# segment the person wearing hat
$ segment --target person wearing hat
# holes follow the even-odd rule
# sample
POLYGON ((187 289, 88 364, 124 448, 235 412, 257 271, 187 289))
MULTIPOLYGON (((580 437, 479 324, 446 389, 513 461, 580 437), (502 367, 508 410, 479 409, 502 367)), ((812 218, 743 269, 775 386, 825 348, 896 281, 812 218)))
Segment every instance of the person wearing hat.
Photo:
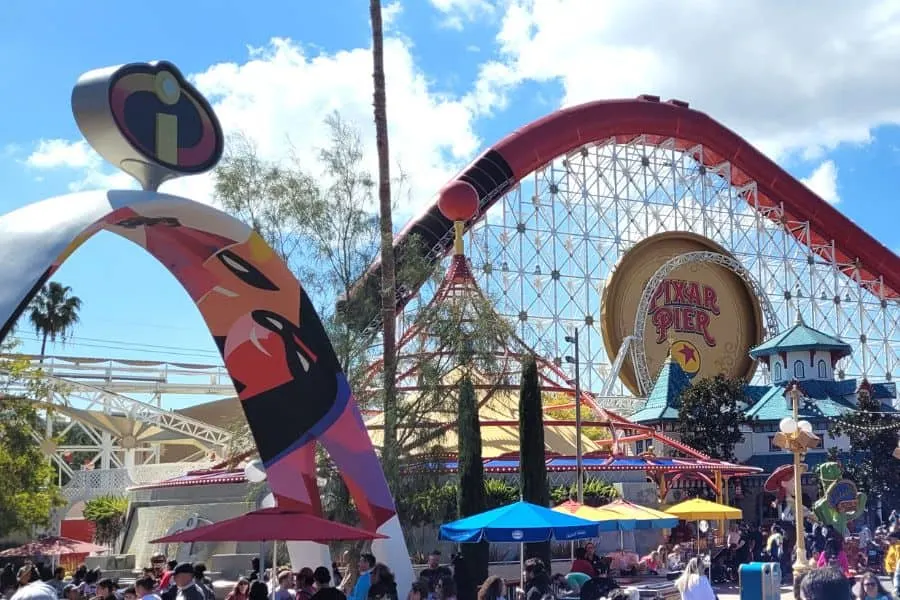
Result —
POLYGON ((62 591, 62 595, 61 596, 62 600, 80 600, 81 596, 80 593, 79 586, 72 583, 68 583, 70 584, 65 585, 62 591))
POLYGON ((448 567, 440 565, 441 552, 436 549, 429 554, 427 566, 420 574, 420 579, 427 581, 429 586, 429 593, 434 593, 438 582, 444 577, 452 577, 452 573, 448 567))
POLYGON ((196 585, 195 578, 195 569, 191 563, 181 563, 175 567, 172 577, 174 582, 174 586, 162 594, 162 600, 206 600, 203 591, 196 585))

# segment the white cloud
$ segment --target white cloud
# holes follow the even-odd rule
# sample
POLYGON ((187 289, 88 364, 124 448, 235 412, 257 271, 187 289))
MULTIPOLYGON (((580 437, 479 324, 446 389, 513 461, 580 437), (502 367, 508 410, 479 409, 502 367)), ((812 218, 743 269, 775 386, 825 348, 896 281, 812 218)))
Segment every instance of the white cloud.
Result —
POLYGON ((826 201, 832 204, 837 204, 840 200, 837 178, 838 176, 838 169, 833 160, 826 160, 817 167, 808 178, 802 179, 802 182, 810 189, 826 201))
POLYGON ((83 140, 73 141, 61 139, 39 140, 35 149, 24 161, 26 165, 36 170, 66 169, 74 172, 77 176, 68 186, 70 193, 88 189, 131 188, 136 185, 131 177, 123 172, 105 168, 104 160, 83 140))
MULTIPOLYGON (((200 90, 210 98, 226 132, 243 131, 255 141, 261 156, 278 161, 292 153, 310 170, 318 169, 317 151, 329 144, 329 133, 323 119, 334 110, 359 128, 366 151, 365 162, 373 174, 377 173, 372 106, 372 59, 369 47, 346 50, 331 54, 313 54, 288 39, 273 39, 267 47, 251 49, 249 59, 241 64, 219 63, 191 77, 200 90)), ((416 66, 408 42, 391 36, 384 40, 392 168, 399 164, 408 176, 410 206, 400 206, 399 222, 432 200, 437 190, 461 167, 473 157, 480 143, 473 129, 473 113, 467 102, 435 91, 425 74, 416 66)), ((105 187, 113 182, 120 184, 130 178, 114 173, 83 141, 47 140, 41 141, 26 163, 36 169, 63 168, 78 169, 79 176, 72 188, 105 187)), ((161 189, 210 203, 213 189, 210 175, 203 175, 167 183, 161 189)))
POLYGON ((622 0, 506 0, 496 41, 499 49, 494 61, 482 66, 478 88, 482 106, 492 106, 519 83, 526 81, 557 81, 563 86, 565 105, 648 93, 685 100, 731 128, 777 159, 795 151, 808 160, 844 142, 868 143, 873 126, 900 123, 900 79, 884 75, 900 72, 900 2, 871 0, 849 3, 837 0, 823 0, 817 3, 745 2, 622 0))
POLYGON ((75 169, 84 169, 93 165, 98 157, 84 140, 73 142, 62 139, 40 140, 36 148, 25 161, 27 165, 40 169, 64 168, 75 169))
POLYGON ((451 29, 462 30, 466 22, 470 22, 478 19, 492 17, 495 13, 495 5, 488 0, 430 0, 433 7, 442 14, 443 18, 442 25, 451 29))
POLYGON ((395 1, 382 6, 382 12, 383 28, 391 28, 396 22, 397 18, 402 14, 403 6, 399 1, 395 1))

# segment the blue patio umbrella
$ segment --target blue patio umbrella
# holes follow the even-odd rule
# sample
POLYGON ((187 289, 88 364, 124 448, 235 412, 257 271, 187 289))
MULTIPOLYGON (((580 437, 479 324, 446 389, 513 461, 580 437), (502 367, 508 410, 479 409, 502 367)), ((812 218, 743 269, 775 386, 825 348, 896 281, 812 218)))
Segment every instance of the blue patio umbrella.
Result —
POLYGON ((552 539, 563 541, 597 537, 601 531, 617 531, 616 521, 602 522, 593 522, 524 501, 520 501, 515 503, 472 516, 441 526, 439 536, 443 540, 459 543, 476 543, 482 541, 497 542, 527 543, 548 541, 552 539))

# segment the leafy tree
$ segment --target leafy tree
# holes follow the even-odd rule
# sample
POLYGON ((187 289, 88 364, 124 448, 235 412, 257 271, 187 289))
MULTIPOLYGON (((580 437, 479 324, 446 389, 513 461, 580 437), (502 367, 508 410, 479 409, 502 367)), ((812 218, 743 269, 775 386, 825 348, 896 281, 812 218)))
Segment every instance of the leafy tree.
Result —
MULTIPOLYGON (((458 434, 459 445, 458 452, 458 513, 461 518, 481 513, 487 509, 486 501, 481 433, 476 396, 472 381, 465 375, 459 383, 458 434)), ((466 564, 475 584, 483 582, 488 577, 488 543, 484 541, 477 544, 468 544, 465 553, 466 564)))
POLYGON ((111 547, 117 542, 125 527, 126 520, 129 503, 126 497, 107 495, 91 499, 85 502, 83 513, 84 518, 94 524, 94 541, 98 544, 111 547))
POLYGON ((224 155, 214 173, 214 184, 215 196, 224 209, 252 227, 279 255, 295 273, 305 261, 306 229, 322 211, 321 193, 316 179, 295 164, 284 164, 268 161, 259 156, 255 143, 245 133, 239 132, 229 136, 224 155))
MULTIPOLYGON (((593 507, 602 506, 618 498, 619 494, 614 485, 602 479, 592 478, 586 478, 583 487, 584 504, 593 507)), ((550 495, 552 504, 557 505, 571 499, 576 498, 577 488, 576 484, 571 486, 559 486, 554 488, 550 491, 550 495)))
POLYGON ((845 476, 853 480, 871 498, 880 497, 886 514, 895 509, 900 510, 900 468, 897 461, 891 457, 897 445, 897 433, 900 428, 900 416, 893 414, 887 414, 877 399, 873 399, 868 391, 862 390, 858 396, 858 410, 847 414, 839 419, 829 423, 829 435, 834 436, 846 435, 849 439, 851 456, 841 456, 841 462, 845 468, 845 476))
POLYGON ((29 320, 36 333, 42 340, 40 353, 42 362, 45 355, 47 340, 55 343, 58 339, 65 342, 74 327, 79 321, 79 311, 82 305, 81 299, 71 294, 72 288, 52 281, 42 287, 38 294, 34 297, 29 306, 29 320))
POLYGON ((30 366, 27 360, 12 355, 17 342, 5 342, 0 345, 0 371, 3 375, 0 390, 0 481, 4 482, 0 489, 0 537, 16 532, 30 532, 33 528, 49 526, 51 511, 66 504, 55 484, 55 470, 48 463, 39 445, 32 436, 32 432, 41 430, 41 423, 32 399, 47 397, 46 386, 30 366))
MULTIPOLYGON (((512 333, 510 325, 495 313, 492 304, 484 297, 474 293, 425 306, 416 315, 410 330, 416 333, 401 349, 398 355, 398 383, 404 390, 397 407, 397 450, 401 462, 407 461, 422 449, 439 445, 447 429, 441 425, 454 418, 459 400, 459 377, 467 373, 478 388, 477 395, 482 398, 494 393, 501 387, 510 387, 508 366, 503 358, 503 350, 512 333)), ((361 397, 382 393, 381 387, 376 387, 377 373, 373 372, 368 387, 361 390, 361 397)), ((363 400, 367 404, 372 404, 372 400, 363 400)))
POLYGON ((511 504, 519 500, 520 496, 520 492, 519 487, 511 484, 508 481, 500 479, 487 479, 485 482, 485 491, 486 509, 489 510, 511 504))
MULTIPOLYGON (((280 162, 263 159, 249 137, 239 134, 229 141, 228 150, 215 173, 216 199, 227 211, 251 225, 278 253, 302 282, 316 305, 332 344, 362 407, 380 408, 384 406, 383 372, 381 362, 371 369, 373 341, 370 334, 348 326, 347 315, 335 310, 337 298, 346 296, 352 285, 379 253, 378 216, 370 210, 374 202, 374 178, 364 165, 364 150, 357 128, 335 112, 324 118, 330 133, 329 145, 320 150, 316 164, 301 164, 294 153, 280 162), (364 389, 377 378, 377 384, 364 389)), ((329 514, 343 521, 352 521, 355 516, 349 493, 324 452, 319 452, 319 476, 329 483, 323 489, 329 514)), ((398 459, 403 460, 409 449, 422 447, 412 441, 412 432, 434 430, 420 425, 423 415, 429 414, 438 403, 406 403, 395 411, 406 441, 397 445, 398 459)), ((418 240, 414 239, 409 248, 410 256, 403 261, 402 270, 431 275, 435 267, 425 259, 418 240)), ((402 497, 408 483, 399 476, 388 479, 396 498, 402 497)), ((402 170, 391 188, 400 199, 406 188, 402 170)), ((448 406, 451 402, 445 390, 441 396, 441 406, 448 406)), ((249 448, 233 452, 237 456, 254 448, 249 448)), ((237 426, 246 432, 244 420, 237 426)), ((236 438, 250 440, 247 435, 236 438)))
POLYGON ((720 374, 714 377, 699 380, 683 390, 679 398, 679 416, 678 429, 681 441, 691 447, 711 457, 723 460, 734 460, 733 452, 735 445, 744 439, 740 427, 748 421, 744 411, 748 403, 743 379, 728 378, 720 374))
POLYGON ((396 306, 397 290, 396 267, 393 243, 393 229, 387 106, 384 61, 382 12, 380 0, 370 0, 370 8, 373 48, 373 78, 374 86, 373 101, 379 176, 379 190, 378 194, 381 260, 381 310, 382 314, 384 439, 382 457, 385 470, 390 481, 397 472, 397 431, 398 427, 396 377, 397 372, 396 341, 396 306))
MULTIPOLYGON (((540 386, 535 356, 531 355, 524 360, 521 381, 519 408, 520 462, 520 477, 522 500, 541 506, 548 506, 550 501, 550 491, 547 477, 542 403, 540 386)), ((546 565, 550 565, 550 541, 526 544, 527 557, 540 557, 546 565)))

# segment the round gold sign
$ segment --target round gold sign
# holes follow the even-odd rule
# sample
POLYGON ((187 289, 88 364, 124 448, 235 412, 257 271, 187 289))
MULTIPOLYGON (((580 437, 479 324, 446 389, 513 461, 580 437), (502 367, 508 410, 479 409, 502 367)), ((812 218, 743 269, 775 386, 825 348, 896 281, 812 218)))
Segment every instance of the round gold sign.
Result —
MULTIPOLYGON (((694 263, 678 268, 669 274, 653 295, 646 317, 643 337, 649 372, 655 378, 669 352, 690 378, 704 378, 723 373, 728 376, 750 378, 757 364, 748 355, 749 349, 761 342, 764 329, 760 303, 751 290, 736 274, 724 267, 711 263, 694 263)), ((646 284, 659 268, 675 256, 695 251, 711 251, 731 256, 726 250, 707 238, 689 232, 669 232, 647 238, 634 246, 622 257, 612 274, 603 294, 601 324, 604 341, 610 361, 616 356, 624 338, 633 334, 636 311, 646 284)), ((626 357, 619 376, 628 389, 637 396, 640 392, 631 358, 626 357)))

